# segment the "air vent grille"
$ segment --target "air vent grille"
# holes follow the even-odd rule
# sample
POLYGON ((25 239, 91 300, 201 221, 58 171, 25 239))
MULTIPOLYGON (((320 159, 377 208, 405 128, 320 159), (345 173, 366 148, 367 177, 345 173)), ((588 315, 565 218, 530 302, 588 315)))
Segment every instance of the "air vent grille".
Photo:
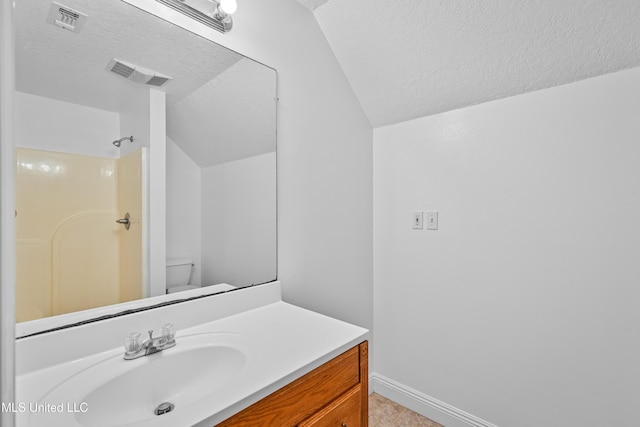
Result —
POLYGON ((54 1, 51 5, 45 22, 55 25, 65 30, 77 33, 81 30, 87 18, 87 15, 54 1))
POLYGON ((146 82, 147 85, 157 86, 161 86, 165 84, 170 78, 161 76, 154 75, 151 79, 146 82))
POLYGON ((128 78, 133 73, 135 69, 134 68, 124 64, 120 62, 115 62, 113 66, 110 71, 111 71, 117 74, 126 78, 128 78))
POLYGON ((166 84, 172 78, 145 68, 119 60, 114 58, 108 63, 107 70, 137 83, 150 85, 160 87, 166 84))
POLYGON ((63 19, 72 20, 74 21, 80 18, 80 14, 70 9, 65 8, 61 6, 58 10, 58 11, 63 19))

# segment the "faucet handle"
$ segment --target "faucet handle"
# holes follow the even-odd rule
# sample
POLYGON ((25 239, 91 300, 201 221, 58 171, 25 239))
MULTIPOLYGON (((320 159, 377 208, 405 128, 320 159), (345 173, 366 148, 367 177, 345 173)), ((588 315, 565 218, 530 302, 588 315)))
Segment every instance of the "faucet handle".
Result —
POLYGON ((138 332, 134 332, 129 334, 124 337, 124 345, 126 354, 134 354, 140 350, 141 346, 141 334, 138 332))
POLYGON ((162 336, 166 339, 168 343, 174 342, 175 340, 175 328, 173 324, 171 323, 167 323, 162 326, 162 336))

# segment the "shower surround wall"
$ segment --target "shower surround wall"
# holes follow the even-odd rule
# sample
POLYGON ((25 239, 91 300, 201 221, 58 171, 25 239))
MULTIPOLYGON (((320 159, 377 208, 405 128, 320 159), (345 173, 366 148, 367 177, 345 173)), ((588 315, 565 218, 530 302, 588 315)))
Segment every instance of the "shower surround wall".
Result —
POLYGON ((17 321, 26 321, 119 302, 118 275, 118 228, 113 219, 118 216, 116 207, 117 167, 116 160, 70 154, 18 148, 16 152, 17 161, 16 174, 16 200, 17 268, 16 311, 17 321))
POLYGON ((638 331, 640 323, 640 130, 640 68, 375 129, 374 134, 375 373, 384 381, 375 381, 389 396, 425 413, 448 427, 467 427, 472 424, 448 417, 430 405, 432 397, 501 427, 568 426, 638 426, 637 403, 640 399, 640 342, 638 331), (409 219, 412 211, 439 210, 439 231, 413 230, 409 219))
POLYGON ((19 322, 137 299, 141 296, 141 170, 142 161, 140 149, 119 160, 117 150, 109 142, 111 137, 119 133, 118 114, 16 92, 16 144, 32 148, 16 148, 16 191, 17 265, 16 316, 19 322), (129 210, 134 222, 128 232, 114 221, 129 210), (79 118, 75 126, 68 125, 79 118))
POLYGON ((126 213, 130 214, 132 223, 128 231, 120 224, 117 231, 119 248, 119 301, 122 302, 140 299, 147 295, 145 270, 144 247, 144 226, 146 217, 143 212, 145 194, 144 192, 146 153, 145 149, 138 148, 117 160, 117 203, 118 211, 117 218, 122 218, 126 213))

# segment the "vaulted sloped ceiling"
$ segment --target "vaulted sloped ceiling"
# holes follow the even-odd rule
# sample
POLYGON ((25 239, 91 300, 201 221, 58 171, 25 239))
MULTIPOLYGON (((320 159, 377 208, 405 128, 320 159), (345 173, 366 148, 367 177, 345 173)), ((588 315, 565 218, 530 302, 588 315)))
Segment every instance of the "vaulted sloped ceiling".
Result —
POLYGON ((458 0, 298 0, 312 10, 373 127, 378 127, 484 102, 568 83, 629 68, 640 66, 640 0, 502 0, 480 1, 458 0))
POLYGON ((297 0, 301 3, 306 7, 313 11, 329 0, 297 0))

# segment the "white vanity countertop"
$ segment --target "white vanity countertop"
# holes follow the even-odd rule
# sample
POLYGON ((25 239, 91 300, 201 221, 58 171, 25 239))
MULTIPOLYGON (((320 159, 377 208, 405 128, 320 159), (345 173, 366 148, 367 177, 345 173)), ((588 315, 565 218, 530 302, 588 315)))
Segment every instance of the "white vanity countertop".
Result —
POLYGON ((224 403, 219 401, 221 410, 197 426, 212 426, 247 407, 351 348, 368 338, 368 330, 321 315, 283 302, 279 302, 253 311, 216 322, 221 329, 230 328, 238 322, 244 322, 252 337, 259 337, 256 343, 260 352, 259 372, 256 372, 251 385, 251 390, 238 388, 236 397, 244 396, 239 399, 226 395, 224 403))
MULTIPOLYGON (((190 337, 209 333, 213 339, 227 335, 242 336, 249 349, 245 366, 231 381, 201 399, 163 415, 151 418, 147 421, 125 425, 134 426, 180 427, 185 426, 211 427, 238 412, 366 339, 369 332, 365 329, 279 301, 275 301, 249 310, 183 329, 176 329, 176 346, 154 355, 141 358, 151 358, 180 349, 181 336, 185 341, 190 337)), ((44 396, 67 378, 106 360, 110 363, 132 363, 133 361, 120 361, 123 351, 120 347, 26 373, 17 377, 17 402, 27 406, 27 410, 17 413, 17 427, 60 426, 84 425, 77 422, 74 414, 64 413, 30 413, 28 405, 33 402, 41 402, 44 396)), ((148 384, 130 384, 142 393, 147 392, 148 384)), ((48 402, 52 404, 79 405, 83 402, 48 402)))

